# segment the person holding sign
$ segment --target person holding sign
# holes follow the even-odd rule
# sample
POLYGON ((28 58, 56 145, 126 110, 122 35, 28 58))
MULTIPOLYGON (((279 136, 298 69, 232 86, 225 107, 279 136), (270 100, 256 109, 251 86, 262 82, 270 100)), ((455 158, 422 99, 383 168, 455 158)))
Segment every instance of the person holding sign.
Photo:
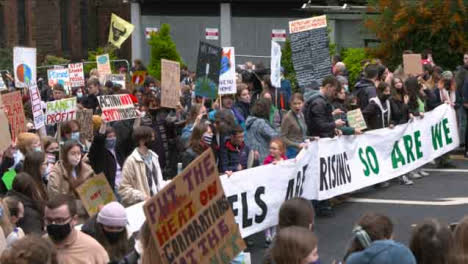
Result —
POLYGON ((134 129, 133 136, 134 142, 138 145, 126 160, 122 169, 122 181, 119 187, 118 192, 121 198, 122 203, 126 206, 130 206, 139 202, 147 200, 161 190, 168 182, 163 179, 162 173, 158 159, 158 155, 151 150, 150 148, 155 138, 154 130, 149 127, 141 126, 134 129))
POLYGON ((358 135, 362 134, 362 132, 360 128, 356 127, 351 127, 351 125, 348 119, 347 114, 348 110, 345 104, 347 94, 342 84, 341 86, 337 88, 337 94, 335 99, 333 100, 332 105, 334 109, 333 112, 334 118, 335 120, 340 119, 341 119, 347 123, 343 126, 339 128, 343 134, 344 135, 358 135))
POLYGON ((92 169, 89 165, 82 161, 82 152, 80 144, 74 140, 66 141, 62 148, 61 159, 55 165, 50 173, 47 187, 47 191, 49 199, 53 199, 61 194, 70 194, 77 200, 79 212, 80 217, 86 218, 87 214, 83 205, 78 195, 74 189, 84 182, 89 178, 92 177, 94 173, 92 169))

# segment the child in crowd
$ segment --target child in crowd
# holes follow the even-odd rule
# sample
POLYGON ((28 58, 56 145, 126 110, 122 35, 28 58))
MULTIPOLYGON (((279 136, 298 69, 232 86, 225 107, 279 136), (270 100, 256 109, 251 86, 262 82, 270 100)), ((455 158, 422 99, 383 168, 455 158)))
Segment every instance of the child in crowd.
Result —
POLYGON ((287 158, 285 155, 286 151, 285 146, 282 140, 278 138, 274 139, 270 142, 270 154, 264 159, 263 163, 264 165, 272 163, 272 164, 276 164, 281 161, 283 160, 287 160, 287 158))

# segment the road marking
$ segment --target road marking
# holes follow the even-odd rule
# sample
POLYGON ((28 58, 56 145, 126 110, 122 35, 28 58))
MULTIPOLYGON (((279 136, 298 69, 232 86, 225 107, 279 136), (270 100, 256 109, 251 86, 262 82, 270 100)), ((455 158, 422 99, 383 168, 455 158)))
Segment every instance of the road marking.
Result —
POLYGON ((435 169, 427 168, 423 168, 424 171, 433 172, 447 172, 464 173, 468 173, 468 169, 435 169))
POLYGON ((459 205, 468 204, 468 197, 455 197, 453 198, 442 198, 438 200, 432 201, 403 200, 383 199, 358 198, 350 198, 345 201, 347 202, 360 203, 364 203, 387 204, 410 205, 434 206, 444 206, 459 205))

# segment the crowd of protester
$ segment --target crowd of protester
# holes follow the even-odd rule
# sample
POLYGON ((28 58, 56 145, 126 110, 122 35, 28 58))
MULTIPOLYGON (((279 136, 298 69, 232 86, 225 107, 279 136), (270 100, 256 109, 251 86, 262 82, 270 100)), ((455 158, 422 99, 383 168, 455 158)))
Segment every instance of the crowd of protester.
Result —
MULTIPOLYGON (((128 219, 124 208, 151 198, 185 167, 205 150, 212 149, 215 153, 220 174, 232 175, 238 171, 264 164, 278 164, 284 160, 293 158, 313 140, 344 135, 359 135, 366 132, 350 126, 346 117, 346 111, 360 108, 367 123, 367 131, 406 123, 415 118, 423 118, 424 113, 446 102, 456 109, 468 109, 468 54, 464 55, 464 64, 454 73, 440 69, 427 55, 422 62, 424 73, 418 76, 406 76, 400 67, 392 72, 378 60, 362 61, 362 76, 354 86, 348 82, 346 66, 339 58, 334 58, 333 74, 324 78, 320 86, 303 88, 293 92, 289 81, 283 78, 280 87, 272 87, 268 69, 248 62, 237 70, 237 94, 225 95, 215 100, 195 95, 195 75, 186 69, 181 70, 181 87, 180 101, 175 109, 161 107, 161 82, 148 75, 142 85, 124 89, 119 85, 107 81, 103 86, 95 69, 91 72, 84 87, 74 88, 69 95, 59 83, 52 87, 40 82, 42 100, 46 102, 76 96, 80 108, 92 109, 94 137, 86 139, 81 132, 80 123, 74 120, 21 133, 13 144, 1 155, 0 180, 0 241, 1 263, 76 263, 160 263, 153 255, 144 252, 156 250, 148 227, 145 223, 139 232, 130 235, 125 228, 128 219), (104 174, 119 201, 107 204, 94 217, 89 217, 75 189, 88 179, 100 173, 104 174), (98 96, 108 94, 129 94, 138 110, 139 118, 108 123, 101 118, 98 96), (82 225, 79 231, 75 225, 82 225)), ((349 263, 464 263, 468 250, 464 248, 468 221, 464 218, 453 232, 436 220, 429 220, 416 227, 408 248, 392 239, 393 223, 387 216, 370 213, 360 218, 353 231, 354 237, 342 261, 349 263)), ((333 216, 331 201, 311 201, 295 198, 285 202, 280 210, 278 227, 265 230, 266 241, 269 246, 265 258, 266 263, 319 263, 318 240, 314 233, 314 216, 333 216)), ((407 185, 429 174, 421 168, 399 178, 397 182, 407 185)), ((454 166, 446 155, 434 161, 438 167, 448 168, 454 166)), ((23 99, 28 122, 33 123, 29 100, 26 93, 23 99)), ((375 187, 386 187, 391 183, 385 182, 375 187)), ((252 247, 252 241, 246 237, 247 244, 252 247)), ((14 84, 9 82, 10 90, 14 90, 14 84)), ((145 67, 139 62, 135 67, 145 67)))

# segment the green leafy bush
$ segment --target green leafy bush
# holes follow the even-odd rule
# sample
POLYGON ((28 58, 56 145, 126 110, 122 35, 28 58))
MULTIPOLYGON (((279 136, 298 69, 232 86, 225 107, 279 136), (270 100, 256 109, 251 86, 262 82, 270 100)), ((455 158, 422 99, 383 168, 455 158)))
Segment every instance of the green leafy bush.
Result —
POLYGON ((148 67, 148 73, 152 76, 159 80, 160 80, 161 76, 161 59, 165 59, 179 62, 183 66, 182 60, 170 35, 170 26, 167 24, 162 24, 160 29, 158 32, 152 33, 148 43, 150 46, 150 61, 148 67))
POLYGON ((362 70, 361 62, 366 59, 369 59, 370 57, 364 48, 348 48, 343 50, 342 51, 342 59, 345 64, 347 69, 349 73, 349 87, 353 88, 356 81, 357 81, 359 77, 362 70))
POLYGON ((284 68, 285 72, 284 77, 291 82, 291 87, 293 92, 298 92, 299 88, 297 82, 296 75, 293 64, 292 57, 291 44, 289 39, 286 39, 286 41, 282 49, 281 66, 284 68))

